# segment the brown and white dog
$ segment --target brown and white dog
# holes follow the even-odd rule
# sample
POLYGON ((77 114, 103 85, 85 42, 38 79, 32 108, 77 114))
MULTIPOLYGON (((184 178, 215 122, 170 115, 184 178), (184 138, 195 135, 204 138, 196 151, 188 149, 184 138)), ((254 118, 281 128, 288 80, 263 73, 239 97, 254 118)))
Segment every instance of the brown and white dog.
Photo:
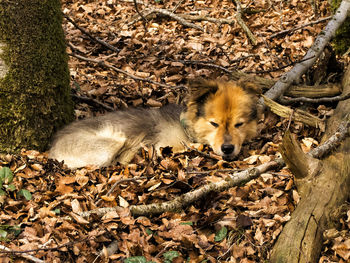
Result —
POLYGON ((69 168, 76 168, 88 165, 94 165, 100 167, 107 166, 117 162, 128 164, 143 145, 148 146, 154 145, 157 150, 162 147, 170 146, 176 152, 184 150, 185 146, 195 142, 210 145, 214 152, 227 160, 232 160, 239 154, 243 142, 255 136, 257 129, 257 104, 259 89, 251 83, 245 82, 225 82, 200 80, 190 83, 189 93, 184 106, 172 104, 156 109, 131 109, 123 110, 101 116, 74 122, 61 130, 56 135, 49 153, 49 157, 64 162, 69 168))

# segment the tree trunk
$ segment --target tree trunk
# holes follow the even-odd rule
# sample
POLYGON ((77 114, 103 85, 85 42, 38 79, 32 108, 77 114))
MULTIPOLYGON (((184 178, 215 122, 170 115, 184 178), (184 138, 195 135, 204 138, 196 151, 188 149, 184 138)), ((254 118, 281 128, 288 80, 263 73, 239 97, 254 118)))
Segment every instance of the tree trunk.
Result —
POLYGON ((64 33, 62 27, 61 0, 0 0, 0 152, 16 152, 23 148, 45 150, 52 134, 60 127, 73 119, 73 104, 70 96, 69 73, 67 62, 68 58, 65 49, 64 33))
MULTIPOLYGON (((295 181, 298 188, 301 200, 293 214, 291 220, 286 224, 275 245, 271 257, 271 262, 318 262, 322 244, 322 235, 325 230, 334 227, 335 222, 333 216, 338 208, 349 198, 350 188, 350 137, 343 141, 340 147, 328 157, 322 160, 317 160, 303 154, 298 143, 287 135, 281 148, 283 158, 290 168, 295 176, 295 181)), ((343 101, 338 104, 334 114, 328 122, 326 134, 323 139, 324 140, 334 134, 340 122, 345 118, 349 118, 350 106, 350 101, 343 101)), ((350 67, 345 75, 343 82, 343 94, 350 93, 350 67)))

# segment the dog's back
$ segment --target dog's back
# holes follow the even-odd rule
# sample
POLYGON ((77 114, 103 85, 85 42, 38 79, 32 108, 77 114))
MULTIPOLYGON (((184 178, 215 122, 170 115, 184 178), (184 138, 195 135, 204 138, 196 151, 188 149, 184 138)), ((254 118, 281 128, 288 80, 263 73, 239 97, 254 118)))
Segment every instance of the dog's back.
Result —
POLYGON ((107 166, 117 161, 121 163, 129 163, 139 149, 141 145, 154 145, 158 148, 168 146, 176 146, 186 139, 179 121, 179 117, 182 109, 180 105, 169 105, 159 109, 130 109, 107 114, 103 116, 96 117, 74 122, 57 133, 49 153, 49 157, 65 162, 70 168, 76 168, 88 165, 95 165, 99 167, 107 166))

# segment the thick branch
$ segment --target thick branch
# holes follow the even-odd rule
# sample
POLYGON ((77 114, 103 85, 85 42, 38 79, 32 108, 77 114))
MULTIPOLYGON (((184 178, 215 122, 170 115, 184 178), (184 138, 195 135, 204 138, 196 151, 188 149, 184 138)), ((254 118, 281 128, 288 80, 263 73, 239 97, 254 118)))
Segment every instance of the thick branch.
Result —
POLYGON ((290 118, 294 120, 295 121, 301 122, 308 125, 313 127, 320 128, 320 130, 324 131, 325 127, 324 126, 324 122, 320 119, 305 111, 299 110, 301 109, 296 109, 294 110, 287 107, 279 104, 263 95, 262 96, 264 99, 266 106, 268 106, 271 110, 273 112, 279 116, 285 118, 290 118))
POLYGON ((236 185, 246 182, 253 179, 257 177, 262 173, 274 168, 280 167, 283 162, 281 159, 277 159, 277 160, 269 162, 247 170, 231 175, 225 180, 220 181, 215 183, 210 183, 199 188, 195 190, 184 194, 178 197, 171 201, 146 205, 131 206, 130 209, 131 213, 135 216, 143 215, 156 214, 162 213, 168 211, 175 211, 187 206, 197 200, 205 196, 211 192, 220 192, 225 190, 236 185))
MULTIPOLYGON (((296 184, 298 188, 301 200, 293 214, 291 220, 286 224, 275 245, 271 257, 271 262, 289 262, 293 263, 306 262, 317 262, 322 243, 322 233, 333 225, 331 216, 332 212, 349 198, 350 188, 350 138, 345 137, 348 131, 350 106, 348 102, 343 101, 339 103, 334 115, 329 119, 325 136, 326 142, 320 146, 315 150, 311 151, 309 155, 320 156, 320 152, 324 147, 328 151, 334 148, 341 139, 345 138, 338 149, 329 156, 320 162, 322 168, 312 174, 310 170, 304 179, 300 179, 296 178, 296 184), (341 123, 337 132, 335 127, 341 123), (333 133, 333 137, 328 135, 333 133)), ((343 83, 344 93, 350 93, 350 69, 348 69, 345 75, 345 81, 343 83)), ((298 158, 303 159, 307 164, 308 158, 299 153, 298 158)), ((289 156, 288 161, 294 157, 289 156)), ((302 167, 300 164, 300 169, 306 169, 302 167)))
POLYGON ((346 100, 350 98, 350 93, 347 93, 349 94, 332 97, 314 98, 301 97, 297 98, 289 98, 287 99, 283 98, 283 102, 284 101, 287 103, 294 103, 298 102, 311 103, 319 104, 324 103, 332 103, 341 101, 346 100))
MULTIPOLYGON (((285 73, 275 85, 269 90, 265 94, 269 99, 275 100, 279 98, 289 87, 293 82, 298 80, 316 60, 320 55, 327 44, 334 35, 336 31, 344 21, 346 19, 348 12, 350 8, 350 0, 343 0, 340 5, 340 6, 336 11, 334 16, 329 22, 325 28, 317 37, 314 43, 308 51, 303 60, 305 60, 304 62, 296 64, 289 72, 285 73)), ((262 99, 260 103, 263 103, 262 99)))

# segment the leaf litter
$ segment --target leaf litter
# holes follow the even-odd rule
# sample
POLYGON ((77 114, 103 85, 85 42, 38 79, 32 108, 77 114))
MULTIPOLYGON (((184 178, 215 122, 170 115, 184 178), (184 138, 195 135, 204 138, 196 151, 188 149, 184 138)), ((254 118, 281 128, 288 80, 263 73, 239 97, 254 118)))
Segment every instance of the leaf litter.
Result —
MULTIPOLYGON (((132 205, 148 204, 168 201, 208 183, 223 180, 231 173, 279 158, 278 145, 287 127, 299 136, 304 152, 318 144, 320 133, 315 129, 296 123, 270 116, 265 121, 260 136, 244 146, 239 160, 228 163, 214 156, 206 146, 200 146, 205 155, 190 149, 182 153, 174 154, 166 147, 160 156, 155 155, 152 148, 142 149, 128 166, 117 165, 105 168, 86 167, 72 171, 56 161, 48 159, 47 154, 25 149, 18 155, 0 155, 0 168, 9 167, 13 174, 13 188, 0 198, 0 245, 14 251, 22 251, 46 262, 257 262, 266 261, 278 236, 299 201, 299 196, 293 182, 293 177, 288 169, 266 173, 247 183, 219 193, 212 193, 179 211, 163 213, 159 215, 133 217, 128 208, 132 205), (118 209, 105 211, 102 215, 92 214, 88 217, 82 216, 81 212, 113 207, 118 209), (23 189, 31 194, 29 199, 24 196, 23 189)), ((280 37, 268 38, 274 33, 330 15, 327 1, 321 1, 315 14, 309 1, 242 1, 244 20, 258 39, 258 46, 252 46, 248 38, 235 20, 236 7, 232 2, 215 0, 195 1, 139 1, 138 8, 142 11, 146 8, 174 10, 175 14, 193 15, 232 20, 232 24, 203 21, 191 21, 205 31, 182 25, 173 19, 155 13, 147 17, 147 33, 132 1, 78 1, 63 0, 63 12, 91 34, 118 49, 117 53, 98 44, 65 19, 63 24, 68 44, 68 52, 99 60, 141 78, 166 84, 162 86, 143 81, 136 81, 99 64, 70 57, 69 64, 73 91, 79 95, 85 95, 116 109, 132 106, 158 107, 165 104, 180 102, 186 93, 184 85, 188 79, 196 77, 227 78, 229 74, 221 69, 261 72, 263 77, 276 79, 291 67, 281 68, 302 58, 325 23, 319 23, 280 37)), ((350 255, 349 235, 350 221, 350 208, 344 206, 337 227, 324 233, 325 240, 320 262, 348 262, 350 255)), ((104 113, 106 109, 81 101, 77 98, 75 111, 78 119, 104 113)), ((1 262, 16 262, 31 261, 20 254, 2 252, 1 262)), ((323 106, 321 116, 330 116, 331 107, 323 106)))

